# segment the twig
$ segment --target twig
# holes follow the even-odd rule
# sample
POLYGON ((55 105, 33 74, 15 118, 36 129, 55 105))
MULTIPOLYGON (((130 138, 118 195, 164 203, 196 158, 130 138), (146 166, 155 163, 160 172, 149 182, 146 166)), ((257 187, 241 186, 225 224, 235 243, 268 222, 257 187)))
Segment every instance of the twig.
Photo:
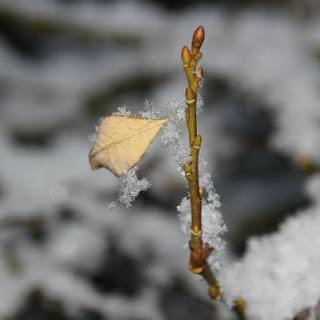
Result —
MULTIPOLYGON (((214 274, 207 261, 208 257, 214 249, 206 243, 204 244, 202 238, 202 199, 203 191, 199 184, 199 155, 202 139, 197 130, 197 96, 199 87, 201 83, 202 77, 204 70, 201 66, 197 68, 197 64, 202 56, 200 49, 205 37, 205 32, 203 27, 199 26, 195 31, 193 36, 191 50, 186 46, 182 47, 181 56, 184 70, 186 74, 188 82, 188 87, 185 94, 187 106, 186 113, 187 127, 188 127, 191 158, 190 162, 185 164, 184 169, 185 175, 188 181, 192 212, 191 233, 191 238, 189 243, 190 251, 189 270, 194 273, 202 276, 208 285, 208 293, 211 299, 215 301, 222 300, 223 297, 219 283, 214 274)), ((241 320, 245 320, 245 308, 246 304, 244 299, 240 298, 234 301, 235 306, 234 310, 241 320)))

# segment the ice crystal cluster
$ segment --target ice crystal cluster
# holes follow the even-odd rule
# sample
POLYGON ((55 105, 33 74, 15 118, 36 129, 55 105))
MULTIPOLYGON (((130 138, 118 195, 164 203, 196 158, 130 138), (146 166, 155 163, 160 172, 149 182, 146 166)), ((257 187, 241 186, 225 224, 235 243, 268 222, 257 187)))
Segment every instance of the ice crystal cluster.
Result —
POLYGON ((132 206, 132 203, 139 194, 142 191, 146 191, 151 185, 149 181, 145 178, 139 179, 137 175, 137 167, 134 167, 126 172, 123 176, 120 177, 121 185, 118 199, 121 203, 126 205, 128 208, 132 206))
POLYGON ((189 148, 186 137, 188 136, 187 129, 185 123, 185 102, 182 98, 174 102, 169 102, 161 106, 157 106, 147 101, 145 103, 145 110, 139 114, 144 117, 153 119, 158 118, 167 118, 168 120, 166 124, 161 133, 161 142, 164 147, 168 149, 169 153, 173 156, 178 170, 181 175, 183 172, 183 165, 190 160, 190 153, 189 148))
POLYGON ((117 107, 117 111, 112 114, 115 115, 129 116, 131 115, 131 111, 127 110, 127 107, 124 105, 122 106, 117 107))
MULTIPOLYGON (((314 308, 319 301, 320 291, 320 235, 319 231, 320 219, 320 206, 318 202, 315 206, 298 214, 297 216, 287 219, 280 228, 278 232, 271 235, 251 239, 248 244, 248 249, 243 259, 235 264, 225 266, 221 271, 221 283, 229 304, 236 298, 240 296, 247 300, 247 313, 250 319, 265 320, 274 319, 281 320, 292 319, 297 313, 306 308, 314 308)), ((311 188, 313 193, 319 194, 320 178, 318 177, 311 188)))

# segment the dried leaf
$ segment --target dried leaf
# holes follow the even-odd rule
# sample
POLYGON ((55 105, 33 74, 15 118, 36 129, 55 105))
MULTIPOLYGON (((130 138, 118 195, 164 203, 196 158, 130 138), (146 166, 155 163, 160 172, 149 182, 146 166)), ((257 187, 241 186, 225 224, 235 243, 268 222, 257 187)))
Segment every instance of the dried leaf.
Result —
POLYGON ((89 154, 89 160, 92 170, 104 167, 108 169, 117 176, 120 176, 128 170, 137 164, 146 151, 149 146, 167 120, 165 119, 147 119, 135 117, 114 115, 112 116, 106 117, 101 121, 96 140, 89 154))

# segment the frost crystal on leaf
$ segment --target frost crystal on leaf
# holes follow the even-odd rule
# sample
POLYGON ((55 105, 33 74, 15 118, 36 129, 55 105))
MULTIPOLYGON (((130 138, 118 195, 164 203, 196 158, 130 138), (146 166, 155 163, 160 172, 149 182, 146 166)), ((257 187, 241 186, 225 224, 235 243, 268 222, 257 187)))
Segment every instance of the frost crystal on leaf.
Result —
POLYGON ((89 134, 88 137, 90 144, 93 145, 96 139, 97 133, 96 134, 97 130, 97 128, 96 126, 94 132, 89 134))
POLYGON ((120 203, 124 204, 128 208, 132 206, 132 203, 139 194, 142 191, 146 191, 151 185, 149 181, 145 178, 141 179, 138 178, 137 173, 137 167, 134 167, 126 172, 125 174, 120 177, 121 184, 118 199, 120 203))
POLYGON ((129 116, 131 115, 131 111, 128 111, 126 106, 124 105, 122 106, 117 107, 117 111, 112 114, 115 115, 129 116))
POLYGON ((157 118, 157 116, 159 113, 159 112, 155 107, 153 103, 148 101, 149 100, 145 100, 144 107, 144 111, 141 111, 140 114, 143 118, 152 119, 157 118))
POLYGON ((103 118, 100 118, 97 125, 94 128, 93 132, 89 134, 88 138, 91 144, 93 145, 95 143, 97 135, 98 135, 101 122, 103 118))

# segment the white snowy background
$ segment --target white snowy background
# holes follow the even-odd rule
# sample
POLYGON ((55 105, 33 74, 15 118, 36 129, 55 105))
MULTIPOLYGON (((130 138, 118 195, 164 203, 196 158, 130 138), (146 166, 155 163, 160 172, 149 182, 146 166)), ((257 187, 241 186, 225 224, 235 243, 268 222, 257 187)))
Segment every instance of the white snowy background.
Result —
MULTIPOLYGON (((228 304, 241 295, 248 301, 248 318, 254 320, 287 320, 304 310, 303 319, 320 319, 317 307, 320 297, 320 178, 318 174, 320 159, 320 14, 318 0, 257 1, 227 1, 227 6, 218 1, 154 1, 0 0, 0 320, 155 320, 234 319, 226 307, 211 304, 206 296, 206 285, 187 271, 188 252, 176 208, 186 194, 186 184, 176 169, 174 158, 156 140, 137 172, 149 179, 151 188, 139 196, 130 210, 118 205, 116 212, 110 212, 109 204, 117 199, 120 181, 106 170, 91 171, 88 163, 89 139, 99 118, 110 114, 124 105, 135 114, 151 103, 158 109, 182 99, 186 84, 180 60, 180 48, 190 42, 193 30, 201 23, 207 31, 203 49, 204 83, 201 93, 204 104, 199 114, 199 130, 203 137, 203 154, 208 162, 207 169, 212 175, 216 192, 220 195, 221 210, 227 228, 225 256, 220 263, 219 277, 228 304)), ((215 222, 208 214, 206 230, 215 222)))

